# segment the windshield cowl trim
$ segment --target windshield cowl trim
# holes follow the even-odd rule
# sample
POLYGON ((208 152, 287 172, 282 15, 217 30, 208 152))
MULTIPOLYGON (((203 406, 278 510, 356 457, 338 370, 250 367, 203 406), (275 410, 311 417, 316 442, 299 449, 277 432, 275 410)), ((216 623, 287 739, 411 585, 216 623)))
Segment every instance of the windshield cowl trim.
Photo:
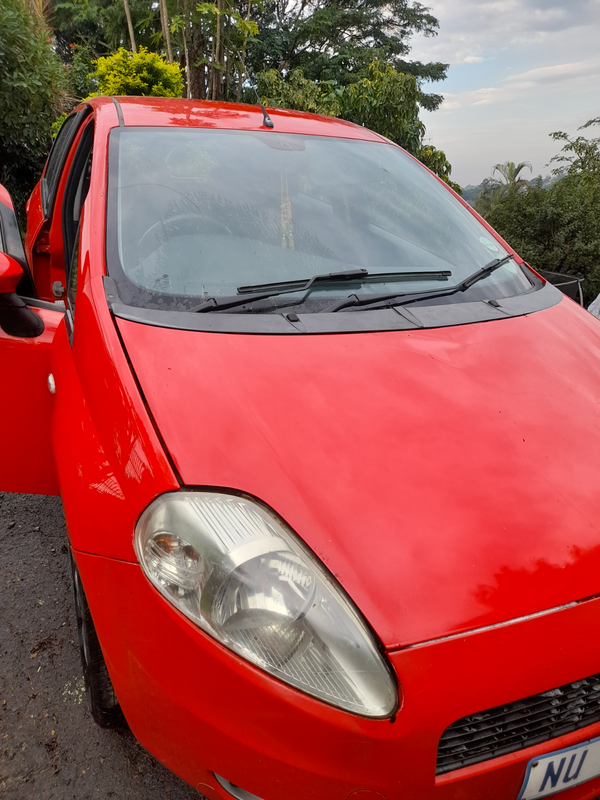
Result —
POLYGON ((202 314, 194 314, 184 310, 158 310, 126 305, 115 298, 115 283, 105 277, 105 289, 108 303, 115 317, 156 327, 216 333, 270 335, 303 335, 381 332, 396 330, 430 329, 506 319, 538 312, 557 305, 564 297, 560 290, 548 283, 535 290, 511 297, 496 300, 497 306, 482 300, 470 302, 403 307, 356 310, 350 312, 297 314, 299 320, 292 322, 282 313, 229 313, 209 312, 202 314))

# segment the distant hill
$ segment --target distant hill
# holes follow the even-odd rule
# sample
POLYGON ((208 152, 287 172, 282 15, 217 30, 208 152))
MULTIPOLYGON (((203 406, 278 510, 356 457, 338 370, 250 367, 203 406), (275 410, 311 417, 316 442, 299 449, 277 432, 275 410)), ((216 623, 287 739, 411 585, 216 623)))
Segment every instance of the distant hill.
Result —
POLYGON ((478 185, 468 185, 462 188, 462 197, 465 201, 471 205, 473 205, 478 196, 480 195, 483 190, 483 182, 478 185))
MULTIPOLYGON (((478 185, 468 185, 463 188, 462 198, 472 206, 483 190, 484 186, 483 181, 478 185)), ((529 181, 530 185, 535 185, 540 177, 541 179, 543 188, 547 189, 559 180, 561 176, 551 175, 544 176, 546 177, 539 176, 529 181)))

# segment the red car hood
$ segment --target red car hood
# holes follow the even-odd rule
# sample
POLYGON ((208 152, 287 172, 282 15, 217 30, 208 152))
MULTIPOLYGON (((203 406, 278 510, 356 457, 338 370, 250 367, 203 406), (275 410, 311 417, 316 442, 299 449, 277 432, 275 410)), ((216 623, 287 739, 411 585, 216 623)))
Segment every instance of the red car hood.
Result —
POLYGON ((440 329, 336 335, 241 335, 174 330, 118 320, 118 327, 149 406, 184 484, 240 489, 265 501, 293 527, 336 576, 388 647, 422 641, 527 615, 600 593, 600 323, 568 300, 529 316, 440 329))

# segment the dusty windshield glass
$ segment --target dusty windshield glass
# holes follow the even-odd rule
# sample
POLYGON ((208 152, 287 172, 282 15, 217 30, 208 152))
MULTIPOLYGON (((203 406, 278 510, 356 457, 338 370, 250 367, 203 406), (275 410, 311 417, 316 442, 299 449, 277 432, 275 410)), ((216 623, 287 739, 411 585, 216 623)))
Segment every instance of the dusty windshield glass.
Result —
MULTIPOLYGON (((401 150, 390 144, 317 136, 180 128, 135 128, 114 130, 111 136, 109 216, 109 273, 127 282, 146 307, 188 308, 207 299, 236 295, 239 287, 309 279, 315 275, 362 269, 380 275, 375 281, 335 281, 316 284, 308 296, 298 292, 261 300, 250 307, 237 307, 227 313, 264 313, 301 302, 303 312, 317 311, 352 292, 369 293, 426 291, 455 285, 487 263, 506 254, 484 227, 430 175, 401 150), (416 275, 409 279, 393 274, 406 271, 421 273, 441 272, 444 276, 416 275)), ((511 260, 468 291, 469 299, 511 296, 531 289, 531 283, 511 260)))

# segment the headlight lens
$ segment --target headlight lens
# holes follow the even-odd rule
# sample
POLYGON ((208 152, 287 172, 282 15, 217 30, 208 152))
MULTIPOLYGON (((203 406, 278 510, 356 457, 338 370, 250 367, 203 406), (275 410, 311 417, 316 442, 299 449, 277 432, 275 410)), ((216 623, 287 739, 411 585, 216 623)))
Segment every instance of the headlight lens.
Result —
POLYGON ((342 709, 365 716, 383 718, 393 714, 398 704, 396 681, 359 613, 317 559, 279 518, 259 504, 246 498, 213 492, 180 492, 161 496, 146 509, 135 528, 136 554, 147 577, 171 603, 219 642, 288 684, 342 709))

